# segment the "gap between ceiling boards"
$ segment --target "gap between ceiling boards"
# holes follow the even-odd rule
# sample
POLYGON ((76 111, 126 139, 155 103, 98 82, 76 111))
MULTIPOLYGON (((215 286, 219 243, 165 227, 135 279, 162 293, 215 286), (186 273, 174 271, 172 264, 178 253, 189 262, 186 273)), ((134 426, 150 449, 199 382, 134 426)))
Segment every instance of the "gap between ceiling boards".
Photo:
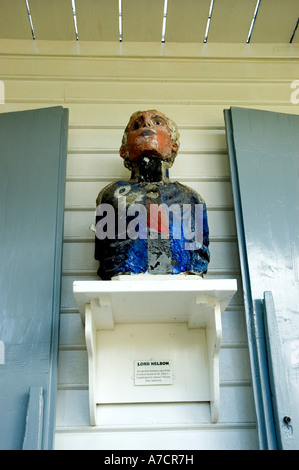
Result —
MULTIPOLYGON (((263 0, 257 0, 251 23, 249 31, 247 37, 246 43, 250 42, 261 2, 263 0)), ((165 43, 166 32, 167 16, 168 4, 168 0, 164 0, 163 16, 162 21, 162 27, 161 42, 165 43)), ((208 17, 203 42, 207 43, 214 5, 215 0, 210 0, 210 4, 208 17)), ((123 40, 122 13, 122 0, 118 0, 118 7, 119 41, 122 42, 123 40)), ((79 36, 77 21, 75 0, 70 0, 72 9, 73 19, 74 25, 75 37, 78 42, 79 36)), ((30 10, 29 0, 24 0, 26 5, 27 12, 33 39, 37 39, 35 37, 34 27, 30 10)), ((292 43, 299 24, 299 18, 298 18, 289 42, 292 43)))

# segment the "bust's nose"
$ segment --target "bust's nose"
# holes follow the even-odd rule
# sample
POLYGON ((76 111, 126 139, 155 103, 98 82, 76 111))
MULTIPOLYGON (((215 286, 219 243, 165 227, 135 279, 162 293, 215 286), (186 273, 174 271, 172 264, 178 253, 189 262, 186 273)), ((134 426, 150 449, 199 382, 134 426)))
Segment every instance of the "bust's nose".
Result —
POLYGON ((144 118, 143 127, 152 127, 152 125, 153 125, 150 117, 146 117, 144 118))

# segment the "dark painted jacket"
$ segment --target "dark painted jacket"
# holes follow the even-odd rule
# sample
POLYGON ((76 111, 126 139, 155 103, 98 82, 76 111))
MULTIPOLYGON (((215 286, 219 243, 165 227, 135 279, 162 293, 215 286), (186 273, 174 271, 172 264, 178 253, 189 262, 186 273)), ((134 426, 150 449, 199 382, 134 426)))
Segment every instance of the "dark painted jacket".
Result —
POLYGON ((107 186, 98 196, 97 204, 95 248, 95 258, 101 262, 97 273, 102 279, 107 280, 119 274, 131 274, 146 273, 153 274, 206 273, 210 258, 209 247, 209 232, 206 207, 204 200, 193 190, 177 182, 142 183, 131 181, 118 181, 107 186))

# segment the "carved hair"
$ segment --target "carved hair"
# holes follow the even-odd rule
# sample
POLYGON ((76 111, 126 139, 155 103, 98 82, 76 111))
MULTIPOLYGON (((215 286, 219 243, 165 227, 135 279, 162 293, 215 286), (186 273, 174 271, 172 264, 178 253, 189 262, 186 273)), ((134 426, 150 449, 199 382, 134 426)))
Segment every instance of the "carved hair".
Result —
MULTIPOLYGON (((149 110, 158 114, 162 114, 166 119, 167 125, 169 129, 171 137, 172 142, 178 149, 180 144, 180 135, 176 123, 162 113, 156 110, 149 110)), ((120 149, 120 153, 124 152, 125 148, 127 144, 127 138, 129 129, 129 125, 132 120, 139 114, 148 111, 137 111, 132 114, 126 127, 123 135, 122 142, 120 149)), ((166 169, 172 166, 175 159, 177 155, 178 151, 172 151, 170 158, 164 161, 166 169)), ((124 158, 124 164, 126 168, 132 170, 136 164, 129 159, 129 155, 124 158)))

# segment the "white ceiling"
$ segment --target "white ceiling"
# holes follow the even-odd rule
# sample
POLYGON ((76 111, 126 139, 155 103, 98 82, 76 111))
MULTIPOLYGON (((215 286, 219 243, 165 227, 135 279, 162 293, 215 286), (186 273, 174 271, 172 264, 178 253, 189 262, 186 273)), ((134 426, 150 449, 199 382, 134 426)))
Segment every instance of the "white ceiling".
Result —
MULTIPOLYGON (((219 43, 246 42, 258 0, 214 0, 207 42, 219 43)), ((299 16, 299 0, 261 0, 250 41, 252 43, 289 43, 299 16)), ((205 36, 210 8, 211 0, 168 0, 165 37, 165 42, 193 42, 203 43, 205 36)), ((119 41, 119 0, 75 0, 78 35, 79 41, 119 41)), ((153 42, 161 42, 164 4, 164 0, 122 0, 122 41, 153 42)), ((76 40, 71 0, 28 0, 35 37, 42 40, 76 40)), ((33 39, 25 0, 0 0, 0 38, 21 39, 33 39)), ((297 31, 293 40, 294 44, 299 42, 299 32, 297 31)))

